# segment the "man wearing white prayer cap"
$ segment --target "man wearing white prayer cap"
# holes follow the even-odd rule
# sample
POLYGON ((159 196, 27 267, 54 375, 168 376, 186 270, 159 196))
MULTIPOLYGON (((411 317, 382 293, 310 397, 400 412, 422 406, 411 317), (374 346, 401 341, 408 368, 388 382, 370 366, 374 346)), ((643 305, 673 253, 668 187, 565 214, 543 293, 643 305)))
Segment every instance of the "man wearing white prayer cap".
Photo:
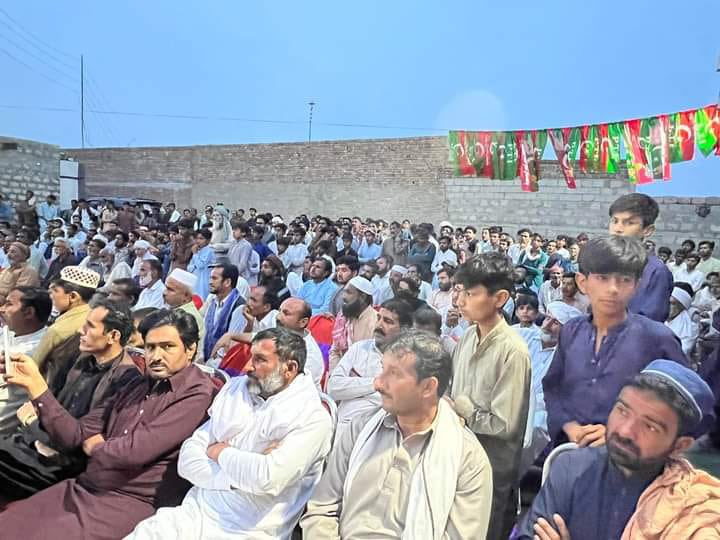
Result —
POLYGON ((342 299, 341 313, 338 314, 333 331, 333 343, 329 355, 329 366, 331 372, 352 344, 362 340, 370 339, 373 335, 377 321, 377 313, 373 307, 373 295, 376 290, 369 280, 361 276, 354 276, 345 286, 342 292, 342 299))
POLYGON ((574 307, 561 301, 552 301, 546 307, 545 317, 539 333, 527 334, 523 336, 527 341, 531 362, 531 391, 527 425, 523 451, 521 461, 521 474, 531 465, 550 440, 548 433, 547 418, 542 381, 548 370, 556 349, 561 328, 571 319, 583 315, 581 311, 574 307))
POLYGON ((132 268, 132 278, 139 277, 141 265, 143 260, 156 259, 158 258, 150 252, 151 244, 145 240, 140 239, 134 242, 133 248, 135 253, 135 259, 132 268))
POLYGON ((200 339, 198 349, 198 355, 202 354, 202 346, 204 339, 205 330, 204 325, 204 319, 193 302, 192 297, 198 280, 197 276, 185 270, 176 267, 167 277, 165 283, 165 290, 163 294, 163 298, 167 306, 172 309, 182 310, 193 316, 198 325, 200 339))
POLYGON ((389 274, 389 283, 385 288, 376 295, 377 303, 381 304, 387 300, 394 298, 400 279, 408 274, 408 269, 404 266, 396 264, 391 267, 389 274))
POLYGON ((684 282, 675 282, 669 301, 670 306, 668 318, 665 324, 674 332, 676 336, 680 339, 683 351, 686 355, 690 354, 697 340, 699 333, 699 326, 693 319, 690 310, 693 298, 693 292, 692 285, 684 282))

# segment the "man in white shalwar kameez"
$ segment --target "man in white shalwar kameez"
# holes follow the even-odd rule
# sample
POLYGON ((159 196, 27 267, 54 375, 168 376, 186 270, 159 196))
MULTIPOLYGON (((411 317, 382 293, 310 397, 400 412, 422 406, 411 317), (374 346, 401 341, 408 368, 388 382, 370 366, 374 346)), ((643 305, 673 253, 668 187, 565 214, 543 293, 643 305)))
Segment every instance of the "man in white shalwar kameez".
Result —
POLYGON ((234 378, 222 388, 209 410, 209 419, 181 447, 178 465, 179 474, 194 484, 180 507, 161 509, 153 516, 141 522, 127 539, 198 539, 211 540, 240 539, 257 540, 290 538, 292 531, 321 475, 325 457, 330 452, 332 433, 331 417, 323 407, 312 378, 304 374, 305 344, 302 335, 280 327, 259 332, 252 341, 252 356, 247 376, 234 378))

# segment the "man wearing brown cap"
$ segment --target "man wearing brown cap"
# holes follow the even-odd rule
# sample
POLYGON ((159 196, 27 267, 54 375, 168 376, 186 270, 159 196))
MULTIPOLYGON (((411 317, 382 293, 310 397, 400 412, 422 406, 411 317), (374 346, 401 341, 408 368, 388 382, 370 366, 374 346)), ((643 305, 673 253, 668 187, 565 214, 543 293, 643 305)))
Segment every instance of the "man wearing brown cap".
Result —
POLYGON ((39 277, 36 271, 27 265, 27 261, 30 256, 30 250, 25 244, 16 241, 11 243, 7 253, 7 256, 10 266, 0 273, 0 303, 4 303, 6 297, 11 290, 19 286, 28 286, 35 287, 40 285, 39 277))
POLYGON ((69 266, 62 269, 59 279, 52 282, 50 286, 50 294, 53 306, 60 314, 56 319, 38 345, 32 357, 52 385, 57 376, 62 379, 67 372, 65 367, 69 368, 70 359, 74 360, 77 352, 77 347, 71 347, 67 355, 61 354, 62 359, 57 356, 58 348, 71 338, 76 338, 79 330, 87 318, 90 311, 88 303, 98 286, 100 279, 99 274, 87 268, 76 266, 69 266), (52 361, 47 360, 50 355, 54 355, 52 361))

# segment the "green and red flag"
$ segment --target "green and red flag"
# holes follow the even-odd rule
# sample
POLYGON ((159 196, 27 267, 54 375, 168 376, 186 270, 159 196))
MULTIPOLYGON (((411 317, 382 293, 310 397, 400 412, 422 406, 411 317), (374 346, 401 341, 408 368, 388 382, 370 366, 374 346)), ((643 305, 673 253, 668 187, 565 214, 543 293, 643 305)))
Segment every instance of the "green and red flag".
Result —
POLYGON ((580 135, 578 128, 559 128, 547 130, 547 133, 550 138, 566 182, 567 187, 571 189, 576 189, 576 184, 574 171, 572 166, 572 162, 575 158, 577 150, 579 145, 580 135))
POLYGON ((657 117, 644 118, 640 122, 640 143, 645 155, 644 162, 650 165, 654 178, 666 180, 670 179, 671 174, 670 169, 670 154, 668 137, 669 127, 669 120, 668 115, 661 115, 657 117))
POLYGON ((450 153, 450 161, 453 166, 455 176, 466 176, 474 174, 474 169, 467 155, 466 141, 467 135, 465 131, 449 131, 448 142, 450 153))
POLYGON ((643 184, 652 183, 653 180, 646 160, 646 156, 641 143, 641 121, 637 119, 624 122, 623 136, 625 145, 627 166, 629 179, 631 183, 643 184))
POLYGON ((695 142, 695 111, 685 111, 676 113, 670 114, 668 118, 668 143, 671 163, 675 163, 692 160, 694 156, 695 142))
POLYGON ((599 136, 598 126, 594 125, 580 126, 580 137, 579 152, 580 150, 579 162, 580 168, 582 172, 599 172, 600 154, 600 150, 601 142, 599 136))
POLYGON ((540 188, 538 183, 540 176, 540 162, 543 155, 547 140, 547 132, 543 130, 537 131, 521 131, 515 132, 518 155, 518 170, 521 181, 522 190, 528 192, 536 192, 540 188))
POLYGON ((720 129, 720 119, 718 116, 717 106, 712 105, 704 108, 697 109, 695 120, 695 130, 697 145, 703 155, 706 157, 715 150, 717 149, 719 135, 717 130, 720 129))
POLYGON ((511 180, 518 176, 518 155, 514 132, 494 132, 492 136, 491 148, 492 152, 493 174, 492 179, 511 180))
POLYGON ((492 156, 491 152, 492 136, 492 132, 479 132, 475 133, 473 163, 475 170, 475 175, 488 178, 492 177, 492 156))
POLYGON ((622 124, 618 123, 613 123, 609 124, 602 124, 598 126, 600 142, 599 157, 599 172, 616 173, 620 159, 620 140, 622 136, 622 124))

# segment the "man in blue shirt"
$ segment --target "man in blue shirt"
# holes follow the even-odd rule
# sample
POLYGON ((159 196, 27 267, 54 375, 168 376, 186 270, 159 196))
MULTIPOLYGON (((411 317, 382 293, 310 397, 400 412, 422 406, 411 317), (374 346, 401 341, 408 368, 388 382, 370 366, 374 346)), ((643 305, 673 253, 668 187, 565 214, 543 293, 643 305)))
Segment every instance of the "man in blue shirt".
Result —
POLYGON ((328 256, 320 257, 313 261, 309 271, 311 279, 305 282, 298 293, 299 298, 307 302, 312 307, 312 316, 330 312, 330 303, 337 287, 330 278, 333 272, 333 264, 328 256))
POLYGON ((375 238, 375 234, 372 230, 368 229, 364 231, 364 242, 359 247, 357 251, 358 259, 362 264, 370 261, 374 261, 382 255, 382 246, 376 243, 375 238))
POLYGON ((706 525, 712 518, 696 522, 697 531, 678 531, 674 519, 668 521, 640 519, 648 513, 640 497, 652 483, 654 493, 675 492, 675 511, 684 515, 704 515, 710 504, 716 504, 711 488, 703 489, 703 496, 681 495, 676 487, 683 479, 699 474, 686 461, 678 461, 681 455, 707 428, 712 421, 713 393, 695 372, 674 362, 660 359, 652 362, 621 389, 607 420, 607 445, 597 448, 583 448, 562 453, 552 462, 549 474, 532 506, 519 525, 516 539, 567 540, 591 540, 620 539, 628 526, 641 538, 715 538, 715 524, 706 525), (662 481, 653 483, 662 474, 662 481))
MULTIPOLYGON (((646 263, 635 294, 628 307, 630 312, 642 315, 659 322, 663 323, 667 320, 669 313, 669 300, 673 285, 673 278, 672 274, 663 262, 653 254, 648 254, 646 263)), ((632 193, 621 197, 612 204, 609 210, 609 233, 614 235, 631 236, 643 241, 651 236, 655 230, 655 222, 659 214, 659 208, 657 202, 650 196, 639 193, 632 193)))
POLYGON ((579 268, 576 278, 578 286, 590 299, 592 315, 573 319, 563 326, 559 337, 557 349, 543 383, 548 419, 549 434, 554 445, 569 441, 585 446, 599 446, 605 443, 605 421, 620 390, 627 380, 638 373, 656 358, 666 358, 686 365, 687 361, 678 339, 668 327, 643 316, 628 312, 627 307, 631 298, 635 295, 646 258, 645 250, 639 239, 623 236, 613 236, 606 239, 595 239, 587 243, 580 253, 579 268))

